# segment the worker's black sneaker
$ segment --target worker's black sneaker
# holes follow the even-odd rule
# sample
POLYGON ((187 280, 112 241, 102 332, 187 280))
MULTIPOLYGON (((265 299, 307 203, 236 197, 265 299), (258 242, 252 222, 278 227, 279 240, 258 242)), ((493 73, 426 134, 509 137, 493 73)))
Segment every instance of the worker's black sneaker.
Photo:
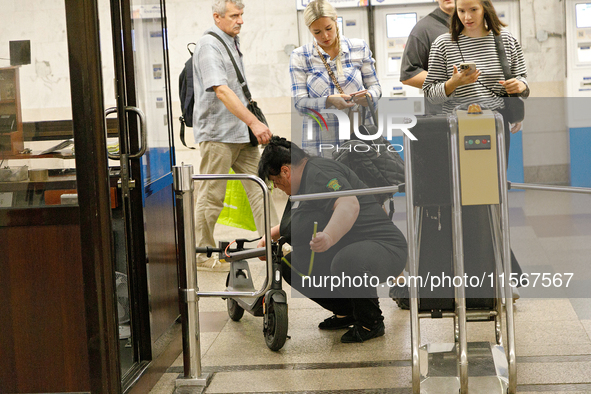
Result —
POLYGON ((360 343, 368 340, 374 338, 379 337, 384 335, 385 331, 385 327, 383 322, 380 322, 376 327, 370 330, 364 328, 361 324, 357 323, 344 334, 341 338, 341 342, 346 343, 360 343))
POLYGON ((334 330, 341 329, 349 327, 355 323, 355 318, 352 316, 347 316, 340 318, 334 315, 321 322, 318 326, 319 329, 328 330, 334 330))
POLYGON ((409 295, 409 290, 407 286, 401 287, 399 286, 395 286, 390 288, 389 294, 391 298, 395 301, 400 309, 406 310, 410 310, 409 295))

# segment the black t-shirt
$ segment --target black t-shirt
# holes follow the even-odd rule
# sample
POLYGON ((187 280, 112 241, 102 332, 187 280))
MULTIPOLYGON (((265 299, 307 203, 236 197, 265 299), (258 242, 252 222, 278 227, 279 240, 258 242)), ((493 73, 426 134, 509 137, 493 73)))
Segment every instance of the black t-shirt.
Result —
MULTIPOLYGON (((382 208, 371 195, 366 196, 357 196, 360 206, 359 214, 352 228, 337 244, 346 245, 365 240, 371 240, 384 242, 394 246, 406 247, 406 242, 402 233, 390 220, 382 208)), ((297 194, 310 194, 368 188, 354 172, 341 163, 332 160, 319 157, 311 157, 306 164, 302 176, 300 187, 297 194)), ((322 232, 333 214, 333 208, 336 198, 313 200, 292 203, 288 202, 280 228, 280 233, 284 235, 283 231, 287 231, 288 210, 291 210, 291 244, 295 247, 299 245, 308 245, 313 235, 314 222, 318 223, 317 231, 322 232)))
POLYGON ((436 38, 445 33, 449 32, 449 26, 442 23, 439 20, 449 21, 450 16, 438 8, 418 22, 412 30, 408 38, 403 55, 401 64, 400 79, 402 81, 408 80, 423 71, 428 71, 429 54, 432 44, 436 38), (434 14, 438 19, 434 18, 434 14))

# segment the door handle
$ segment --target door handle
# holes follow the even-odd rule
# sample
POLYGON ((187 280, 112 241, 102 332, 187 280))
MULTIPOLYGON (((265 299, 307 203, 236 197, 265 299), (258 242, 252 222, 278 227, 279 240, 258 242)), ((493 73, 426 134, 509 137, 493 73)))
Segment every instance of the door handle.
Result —
MULTIPOLYGON (((126 106, 125 109, 126 112, 135 112, 138 116, 140 120, 139 124, 140 126, 140 134, 141 144, 139 149, 136 153, 127 155, 130 158, 139 158, 146 152, 147 146, 146 119, 144 112, 140 109, 136 107, 132 106, 126 106)), ((117 112, 117 107, 111 107, 105 110, 105 118, 109 115, 117 112)), ((108 153, 108 157, 113 160, 120 160, 122 155, 118 154, 108 153)))
POLYGON ((147 147, 146 119, 146 117, 143 111, 137 107, 131 106, 126 106, 125 109, 127 111, 135 112, 138 116, 140 120, 140 134, 141 144, 140 148, 138 152, 129 156, 131 158, 138 158, 144 155, 146 151, 147 147))

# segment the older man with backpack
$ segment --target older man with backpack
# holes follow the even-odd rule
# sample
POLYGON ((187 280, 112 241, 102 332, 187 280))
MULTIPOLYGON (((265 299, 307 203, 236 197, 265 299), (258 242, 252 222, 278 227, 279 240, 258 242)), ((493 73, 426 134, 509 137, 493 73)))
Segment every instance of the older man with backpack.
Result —
MULTIPOLYGON (((243 88, 244 70, 238 37, 243 23, 242 17, 244 6, 241 0, 214 0, 212 9, 215 25, 207 30, 196 45, 192 60, 192 73, 194 93, 194 103, 192 122, 195 141, 199 146, 201 157, 199 172, 203 174, 227 174, 231 168, 237 173, 256 174, 260 155, 257 143, 264 144, 270 140, 272 134, 267 125, 253 114, 248 90, 243 88)), ((213 234, 215 224, 222 210, 226 187, 226 180, 200 181, 196 206, 196 241, 199 246, 216 246, 213 234)), ((253 182, 242 182, 250 203, 259 235, 264 232, 264 218, 262 193, 258 185, 253 182)), ((229 271, 229 263, 221 263, 213 257, 209 258, 202 254, 197 254, 197 269, 209 271, 229 271)))

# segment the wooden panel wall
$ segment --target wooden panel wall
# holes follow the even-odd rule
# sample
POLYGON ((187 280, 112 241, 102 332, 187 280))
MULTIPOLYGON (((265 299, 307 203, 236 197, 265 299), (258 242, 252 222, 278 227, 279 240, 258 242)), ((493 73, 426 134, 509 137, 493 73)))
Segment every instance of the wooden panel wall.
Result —
POLYGON ((90 392, 90 383, 81 254, 80 228, 78 224, 0 227, 0 393, 67 392, 90 392))

